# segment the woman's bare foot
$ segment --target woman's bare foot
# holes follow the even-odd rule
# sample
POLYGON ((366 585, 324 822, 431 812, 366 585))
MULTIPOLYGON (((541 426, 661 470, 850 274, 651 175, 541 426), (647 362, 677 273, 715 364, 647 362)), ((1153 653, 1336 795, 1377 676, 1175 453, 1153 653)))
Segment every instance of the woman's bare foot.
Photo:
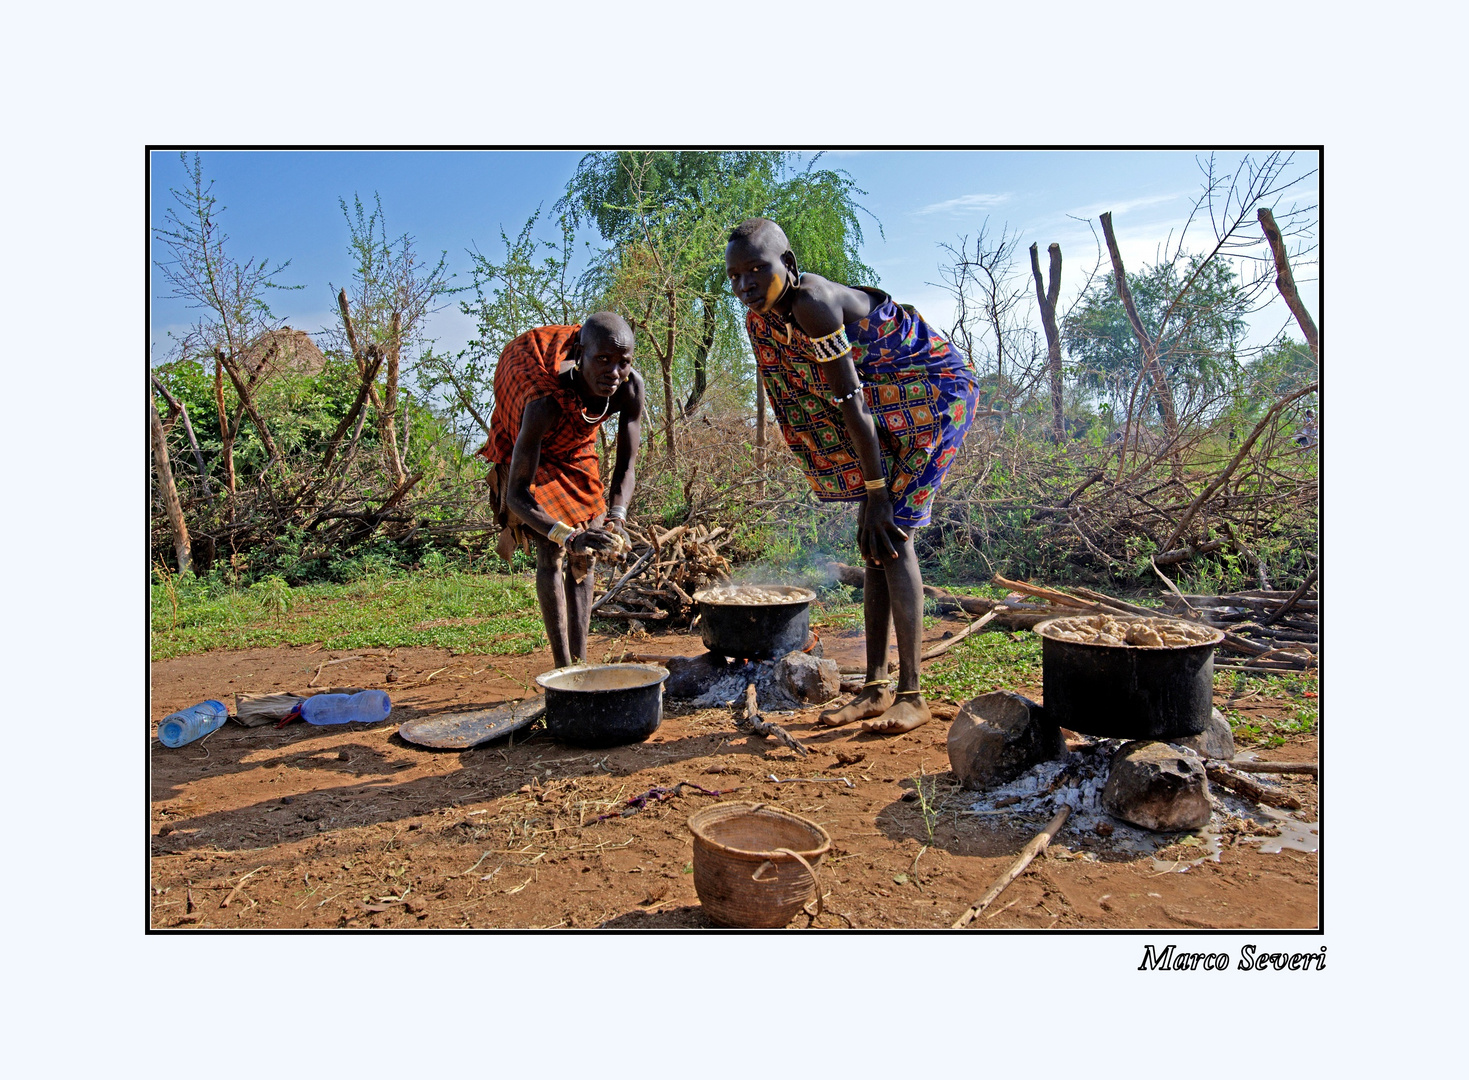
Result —
POLYGON ((864 730, 882 734, 895 734, 910 731, 928 722, 931 718, 930 709, 919 695, 906 695, 901 697, 897 697, 891 707, 873 719, 868 720, 861 725, 864 730))
POLYGON ((819 715, 817 722, 826 726, 836 727, 880 716, 890 709, 894 700, 892 691, 885 685, 864 688, 846 705, 838 709, 825 711, 819 715))

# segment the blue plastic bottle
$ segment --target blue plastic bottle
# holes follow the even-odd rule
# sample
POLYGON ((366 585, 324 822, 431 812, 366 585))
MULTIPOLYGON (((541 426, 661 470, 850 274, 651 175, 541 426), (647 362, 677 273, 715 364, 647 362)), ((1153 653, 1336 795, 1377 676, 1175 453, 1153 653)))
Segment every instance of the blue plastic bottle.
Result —
POLYGON ((373 723, 387 718, 391 709, 390 697, 382 690, 364 690, 354 694, 319 694, 306 698, 301 704, 301 716, 306 722, 317 725, 327 725, 356 722, 361 723, 373 723))
POLYGON ((177 748, 211 733, 221 727, 228 717, 228 708, 221 701, 210 699, 165 717, 159 724, 158 737, 165 747, 177 748))

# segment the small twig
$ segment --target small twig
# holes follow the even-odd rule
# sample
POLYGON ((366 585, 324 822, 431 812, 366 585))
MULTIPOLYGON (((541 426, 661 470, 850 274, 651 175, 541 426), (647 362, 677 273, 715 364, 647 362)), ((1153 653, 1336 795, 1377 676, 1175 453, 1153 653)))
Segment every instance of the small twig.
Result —
POLYGON ((1187 600, 1179 590, 1173 581, 1166 576, 1159 568, 1155 560, 1150 555, 1150 565, 1156 575, 1167 585, 1169 589, 1178 599, 1191 616, 1198 616, 1198 611, 1187 600))
POLYGON ((333 659, 322 662, 318 667, 312 679, 306 686, 313 687, 320 675, 324 667, 344 662, 362 659, 362 656, 355 655, 348 657, 333 659))
POLYGON ((768 774, 767 779, 771 782, 779 784, 784 783, 809 782, 840 782, 849 788, 855 787, 852 781, 845 776, 837 777, 809 778, 795 778, 779 779, 773 774, 768 774))
POLYGON ((220 905, 221 908, 226 908, 241 891, 246 880, 266 867, 262 866, 244 875, 239 881, 231 892, 220 905))

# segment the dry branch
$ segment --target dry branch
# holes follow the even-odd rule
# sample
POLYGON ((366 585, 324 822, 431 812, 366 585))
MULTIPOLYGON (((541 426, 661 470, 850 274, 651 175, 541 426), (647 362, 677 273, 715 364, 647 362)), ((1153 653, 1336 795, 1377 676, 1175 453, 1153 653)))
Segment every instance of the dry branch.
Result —
POLYGON ((792 736, 781 726, 772 722, 762 720, 758 712, 756 685, 751 681, 747 686, 745 697, 745 717, 737 722, 738 726, 751 728, 758 736, 776 738, 780 743, 795 751, 802 757, 808 756, 810 752, 808 748, 792 736))
POLYGON ((1027 844, 1015 861, 1006 871, 953 925, 951 929, 962 929, 995 900, 1026 868, 1035 857, 1043 850, 1064 825, 1071 812, 1070 805, 1063 805, 1042 831, 1027 844))

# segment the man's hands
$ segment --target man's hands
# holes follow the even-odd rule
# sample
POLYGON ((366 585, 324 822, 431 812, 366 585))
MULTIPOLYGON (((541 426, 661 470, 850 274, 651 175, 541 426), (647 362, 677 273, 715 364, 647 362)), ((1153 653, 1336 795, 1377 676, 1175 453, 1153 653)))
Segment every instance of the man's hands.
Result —
POLYGON ((594 524, 568 540, 566 546, 567 551, 577 554, 596 553, 615 554, 621 550, 626 541, 614 532, 594 524))
POLYGON ((864 559, 870 566, 895 561, 899 557, 898 546, 907 541, 909 537, 894 522, 892 501, 886 490, 869 493, 859 515, 859 549, 864 559))

